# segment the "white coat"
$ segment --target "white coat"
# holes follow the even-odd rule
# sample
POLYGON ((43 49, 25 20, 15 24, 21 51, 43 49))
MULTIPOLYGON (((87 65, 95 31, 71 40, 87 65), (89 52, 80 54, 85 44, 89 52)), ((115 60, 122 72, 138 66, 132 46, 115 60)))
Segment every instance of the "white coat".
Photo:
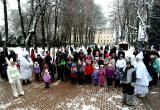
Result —
POLYGON ((21 73, 22 78, 24 81, 25 79, 30 79, 32 77, 33 63, 32 60, 28 57, 28 60, 23 56, 20 57, 20 59, 19 59, 20 61, 19 62, 20 62, 20 73, 21 73), (29 61, 28 61, 29 60, 29 61))

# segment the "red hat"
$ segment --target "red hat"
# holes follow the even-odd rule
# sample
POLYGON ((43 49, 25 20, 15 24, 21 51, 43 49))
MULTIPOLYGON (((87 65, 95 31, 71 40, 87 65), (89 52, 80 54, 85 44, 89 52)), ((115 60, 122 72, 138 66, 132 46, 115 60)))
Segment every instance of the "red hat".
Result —
POLYGON ((107 57, 111 56, 109 54, 105 54, 106 58, 107 57))

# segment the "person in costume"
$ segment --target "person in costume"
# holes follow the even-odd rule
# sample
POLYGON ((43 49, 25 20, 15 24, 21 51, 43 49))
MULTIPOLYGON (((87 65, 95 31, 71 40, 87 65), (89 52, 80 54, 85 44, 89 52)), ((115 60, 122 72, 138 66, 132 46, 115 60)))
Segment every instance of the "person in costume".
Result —
POLYGON ((144 63, 143 62, 143 54, 141 51, 136 57, 137 64, 136 67, 136 81, 134 85, 135 89, 134 92, 135 90, 135 95, 139 95, 141 97, 145 97, 146 95, 149 91, 148 87, 149 85, 149 83, 152 79, 149 73, 148 72, 148 71, 144 63))
POLYGON ((22 76, 22 83, 23 85, 30 84, 31 83, 30 79, 32 76, 33 67, 33 63, 31 59, 30 60, 29 55, 27 51, 24 51, 20 57, 19 59, 20 63, 20 72, 22 76))
POLYGON ((20 81, 21 75, 17 67, 16 66, 16 62, 13 61, 13 58, 11 58, 9 62, 8 58, 5 58, 7 62, 8 66, 7 73, 9 81, 10 85, 11 83, 12 92, 13 90, 13 95, 14 97, 18 97, 18 95, 24 95, 24 90, 23 92, 22 86, 20 81))

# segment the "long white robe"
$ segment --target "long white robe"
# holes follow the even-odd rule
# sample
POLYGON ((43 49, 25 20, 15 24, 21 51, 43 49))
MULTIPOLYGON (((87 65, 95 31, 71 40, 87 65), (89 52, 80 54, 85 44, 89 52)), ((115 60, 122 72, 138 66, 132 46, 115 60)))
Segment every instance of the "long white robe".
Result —
POLYGON ((135 89, 135 94, 147 94, 148 93, 148 89, 149 83, 152 79, 148 72, 147 68, 146 67, 142 61, 140 61, 137 63, 136 76, 137 80, 136 78, 135 89))
POLYGON ((29 61, 24 57, 22 55, 19 60, 20 60, 20 72, 23 80, 28 79, 30 79, 32 77, 33 63, 31 59, 29 58, 28 57, 29 61))

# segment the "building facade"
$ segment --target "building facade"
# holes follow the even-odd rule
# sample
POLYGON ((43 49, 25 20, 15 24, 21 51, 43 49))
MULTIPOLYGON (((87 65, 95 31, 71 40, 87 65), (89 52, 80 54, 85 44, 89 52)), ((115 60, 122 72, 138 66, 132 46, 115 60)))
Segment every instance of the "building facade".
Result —
POLYGON ((94 43, 101 45, 105 45, 109 44, 109 45, 113 43, 113 30, 109 28, 101 28, 103 29, 99 29, 96 33, 94 41, 94 43))

